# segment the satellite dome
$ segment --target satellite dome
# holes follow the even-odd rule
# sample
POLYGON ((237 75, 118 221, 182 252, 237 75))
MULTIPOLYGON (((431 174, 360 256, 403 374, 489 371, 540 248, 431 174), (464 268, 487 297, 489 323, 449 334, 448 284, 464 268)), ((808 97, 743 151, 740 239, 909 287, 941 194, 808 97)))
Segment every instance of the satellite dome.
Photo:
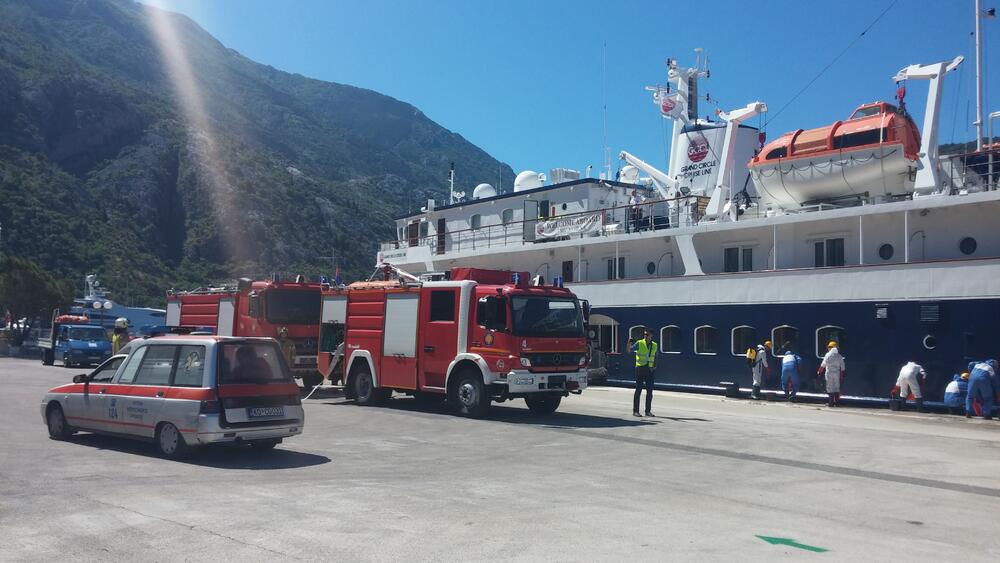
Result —
POLYGON ((544 176, 531 170, 526 170, 517 175, 514 182, 514 192, 518 192, 538 188, 543 186, 544 176))
POLYGON ((473 195, 473 199, 480 199, 493 197, 497 195, 496 189, 491 185, 487 183, 481 183, 474 188, 473 195))

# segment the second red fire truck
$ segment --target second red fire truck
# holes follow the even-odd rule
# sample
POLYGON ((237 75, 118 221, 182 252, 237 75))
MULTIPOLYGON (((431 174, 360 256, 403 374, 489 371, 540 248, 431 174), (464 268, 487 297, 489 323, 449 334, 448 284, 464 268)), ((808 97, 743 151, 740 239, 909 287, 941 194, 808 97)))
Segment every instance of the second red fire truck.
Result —
POLYGON ((492 402, 523 398, 532 412, 551 413, 557 409, 563 396, 581 392, 587 385, 587 348, 584 305, 568 289, 529 282, 527 273, 455 268, 445 281, 423 281, 396 270, 397 279, 354 283, 346 287, 323 288, 319 355, 317 364, 322 375, 345 384, 345 395, 363 406, 383 402, 395 391, 426 398, 446 398, 462 415, 483 416, 492 402))
POLYGON ((277 275, 268 280, 252 280, 243 278, 233 287, 207 288, 183 292, 167 292, 167 326, 193 329, 206 328, 221 336, 275 337, 295 349, 287 354, 290 369, 295 377, 301 379, 304 386, 311 387, 320 383, 323 379, 316 369, 317 337, 319 330, 321 285, 298 278, 294 281, 283 281, 277 275), (278 337, 285 333, 285 339, 278 337))

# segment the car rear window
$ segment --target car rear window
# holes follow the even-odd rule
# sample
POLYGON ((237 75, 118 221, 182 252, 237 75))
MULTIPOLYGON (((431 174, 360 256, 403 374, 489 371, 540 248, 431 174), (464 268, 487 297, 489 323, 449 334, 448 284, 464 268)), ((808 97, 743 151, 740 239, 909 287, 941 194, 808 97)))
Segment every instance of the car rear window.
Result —
POLYGON ((220 345, 219 375, 218 380, 220 384, 235 384, 284 383, 293 381, 291 377, 287 372, 280 357, 281 353, 276 343, 268 342, 233 342, 220 345))

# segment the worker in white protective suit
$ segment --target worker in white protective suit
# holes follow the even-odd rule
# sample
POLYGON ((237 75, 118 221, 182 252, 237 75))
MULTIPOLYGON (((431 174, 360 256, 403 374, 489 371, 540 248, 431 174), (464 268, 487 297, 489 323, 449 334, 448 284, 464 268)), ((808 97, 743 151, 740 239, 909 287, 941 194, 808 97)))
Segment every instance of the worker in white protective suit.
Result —
POLYGON ((828 406, 832 407, 840 405, 840 390, 842 381, 846 374, 846 367, 843 356, 839 352, 837 341, 829 341, 827 347, 828 351, 822 361, 818 374, 825 376, 826 384, 826 391, 828 395, 828 406))
POLYGON ((905 364, 901 369, 897 380, 900 396, 904 404, 910 394, 913 394, 918 410, 924 413, 924 407, 920 384, 921 381, 926 378, 926 373, 922 366, 914 362, 910 361, 905 364))

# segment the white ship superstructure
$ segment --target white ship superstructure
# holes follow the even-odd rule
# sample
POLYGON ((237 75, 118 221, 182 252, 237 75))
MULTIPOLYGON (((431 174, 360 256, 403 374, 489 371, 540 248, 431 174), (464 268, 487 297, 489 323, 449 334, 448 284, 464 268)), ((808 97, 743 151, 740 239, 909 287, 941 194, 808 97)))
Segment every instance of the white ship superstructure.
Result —
POLYGON ((705 71, 669 63, 668 86, 650 89, 662 115, 675 121, 668 170, 664 172, 627 152, 620 153, 625 165, 615 179, 581 177, 578 171, 555 168, 547 176, 530 171, 519 173, 512 192, 499 194, 490 186, 478 186, 472 199, 438 207, 432 200, 418 213, 397 219, 397 239, 382 244, 378 259, 413 272, 442 272, 456 266, 510 269, 563 280, 592 305, 597 364, 606 365, 610 379, 632 379, 625 340, 649 326, 658 337, 662 356, 656 375, 658 384, 713 386, 724 380, 750 383, 743 356, 747 348, 769 338, 776 351, 787 345, 797 350, 814 374, 828 341, 837 339, 850 367, 845 392, 865 396, 886 396, 903 362, 916 359, 931 373, 928 396, 935 397, 967 362, 996 354, 1000 335, 992 319, 1000 317, 1000 192, 996 191, 1000 162, 1000 146, 962 155, 938 156, 937 131, 943 81, 963 60, 905 67, 895 78, 930 87, 920 130, 906 112, 901 90, 898 105, 881 102, 863 105, 849 118, 825 128, 791 132, 766 145, 748 121, 767 107, 758 101, 708 120, 697 118, 697 80, 705 71))

